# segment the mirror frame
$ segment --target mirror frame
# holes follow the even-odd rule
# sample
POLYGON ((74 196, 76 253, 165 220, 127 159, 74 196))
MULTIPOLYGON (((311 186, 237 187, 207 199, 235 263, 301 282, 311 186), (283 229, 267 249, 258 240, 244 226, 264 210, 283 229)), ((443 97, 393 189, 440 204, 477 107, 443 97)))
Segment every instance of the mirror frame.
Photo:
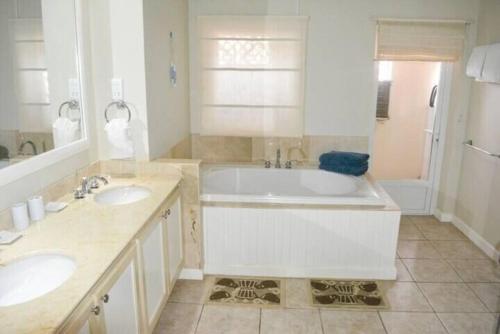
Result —
POLYGON ((83 32, 83 24, 82 5, 81 0, 73 0, 75 7, 76 41, 77 71, 79 76, 80 90, 80 103, 82 112, 81 119, 81 127, 82 138, 72 143, 40 154, 6 167, 0 169, 0 187, 20 179, 28 175, 36 172, 62 161, 70 158, 89 149, 90 146, 88 136, 89 132, 87 126, 88 123, 87 102, 85 73, 83 67, 85 61, 83 58, 84 43, 82 38, 83 32))

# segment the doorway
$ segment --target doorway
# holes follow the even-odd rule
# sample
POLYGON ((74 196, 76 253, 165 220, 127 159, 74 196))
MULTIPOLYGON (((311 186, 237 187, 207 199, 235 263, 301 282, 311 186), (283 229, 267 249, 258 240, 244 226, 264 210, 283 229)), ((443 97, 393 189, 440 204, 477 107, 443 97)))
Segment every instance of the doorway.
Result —
POLYGON ((378 73, 377 118, 373 140, 373 156, 370 172, 400 207, 404 214, 431 214, 435 204, 439 178, 439 167, 442 154, 440 147, 440 132, 444 128, 445 120, 443 116, 443 102, 441 97, 445 95, 446 81, 450 67, 446 63, 434 62, 402 61, 381 61, 377 63, 378 73))

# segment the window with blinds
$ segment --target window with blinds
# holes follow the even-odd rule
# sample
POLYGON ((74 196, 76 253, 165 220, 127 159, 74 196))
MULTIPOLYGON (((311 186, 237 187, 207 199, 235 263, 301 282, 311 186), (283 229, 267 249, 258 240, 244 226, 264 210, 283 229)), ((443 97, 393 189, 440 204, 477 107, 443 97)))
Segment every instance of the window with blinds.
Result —
POLYGON ((303 135, 303 116, 307 19, 303 17, 239 16, 203 16, 198 18, 200 51, 201 106, 201 134, 205 135, 297 137, 303 135))
POLYGON ((375 59, 380 60, 425 61, 457 61, 463 53, 466 22, 449 21, 430 21, 387 19, 379 19, 377 22, 375 59))

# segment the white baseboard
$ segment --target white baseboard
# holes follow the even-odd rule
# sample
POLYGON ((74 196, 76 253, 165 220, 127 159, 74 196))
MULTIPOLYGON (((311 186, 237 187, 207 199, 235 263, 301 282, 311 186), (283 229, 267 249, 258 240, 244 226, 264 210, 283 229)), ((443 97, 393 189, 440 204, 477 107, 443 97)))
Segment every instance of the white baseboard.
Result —
POLYGON ((443 212, 438 209, 435 209, 434 216, 441 222, 452 222, 454 217, 455 216, 451 213, 447 213, 443 212))
POLYGON ((298 267, 266 266, 253 265, 245 266, 219 265, 209 265, 205 264, 204 271, 208 275, 250 276, 267 277, 278 277, 309 278, 313 277, 318 278, 334 277, 340 279, 369 279, 392 280, 396 280, 396 269, 393 265, 384 267, 364 268, 351 268, 347 267, 325 268, 298 267))
POLYGON ((203 270, 199 269, 193 269, 185 268, 180 272, 179 279, 194 280, 203 280, 204 275, 203 270))
POLYGON ((500 257, 500 252, 496 250, 496 248, 487 241, 463 221, 459 218, 453 215, 452 223, 456 227, 463 233, 478 247, 488 256, 498 264, 500 257))

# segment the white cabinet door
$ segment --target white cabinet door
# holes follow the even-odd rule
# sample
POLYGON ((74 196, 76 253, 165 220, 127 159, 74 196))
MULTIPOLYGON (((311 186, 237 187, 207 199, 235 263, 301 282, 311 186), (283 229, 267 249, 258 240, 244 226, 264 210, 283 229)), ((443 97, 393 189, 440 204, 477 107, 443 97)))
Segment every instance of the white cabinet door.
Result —
POLYGON ((87 320, 79 331, 78 333, 81 334, 88 334, 92 333, 90 331, 90 325, 88 320, 87 320))
POLYGON ((126 334, 139 333, 139 330, 135 282, 135 273, 134 269, 135 261, 131 261, 111 288, 108 293, 101 297, 104 310, 104 315, 106 330, 107 334, 126 334))
POLYGON ((148 234, 142 238, 141 243, 144 280, 145 288, 146 306, 148 321, 150 328, 155 322, 156 318, 161 310, 160 308, 164 299, 167 289, 164 262, 164 254, 163 250, 164 246, 163 235, 163 225, 160 218, 158 221, 154 223, 148 234))
POLYGON ((178 272, 183 261, 183 243, 182 222, 181 215, 180 198, 178 198, 171 207, 168 212, 169 213, 166 219, 168 241, 167 245, 168 249, 168 256, 169 280, 170 286, 173 286, 173 282, 177 277, 178 272))

